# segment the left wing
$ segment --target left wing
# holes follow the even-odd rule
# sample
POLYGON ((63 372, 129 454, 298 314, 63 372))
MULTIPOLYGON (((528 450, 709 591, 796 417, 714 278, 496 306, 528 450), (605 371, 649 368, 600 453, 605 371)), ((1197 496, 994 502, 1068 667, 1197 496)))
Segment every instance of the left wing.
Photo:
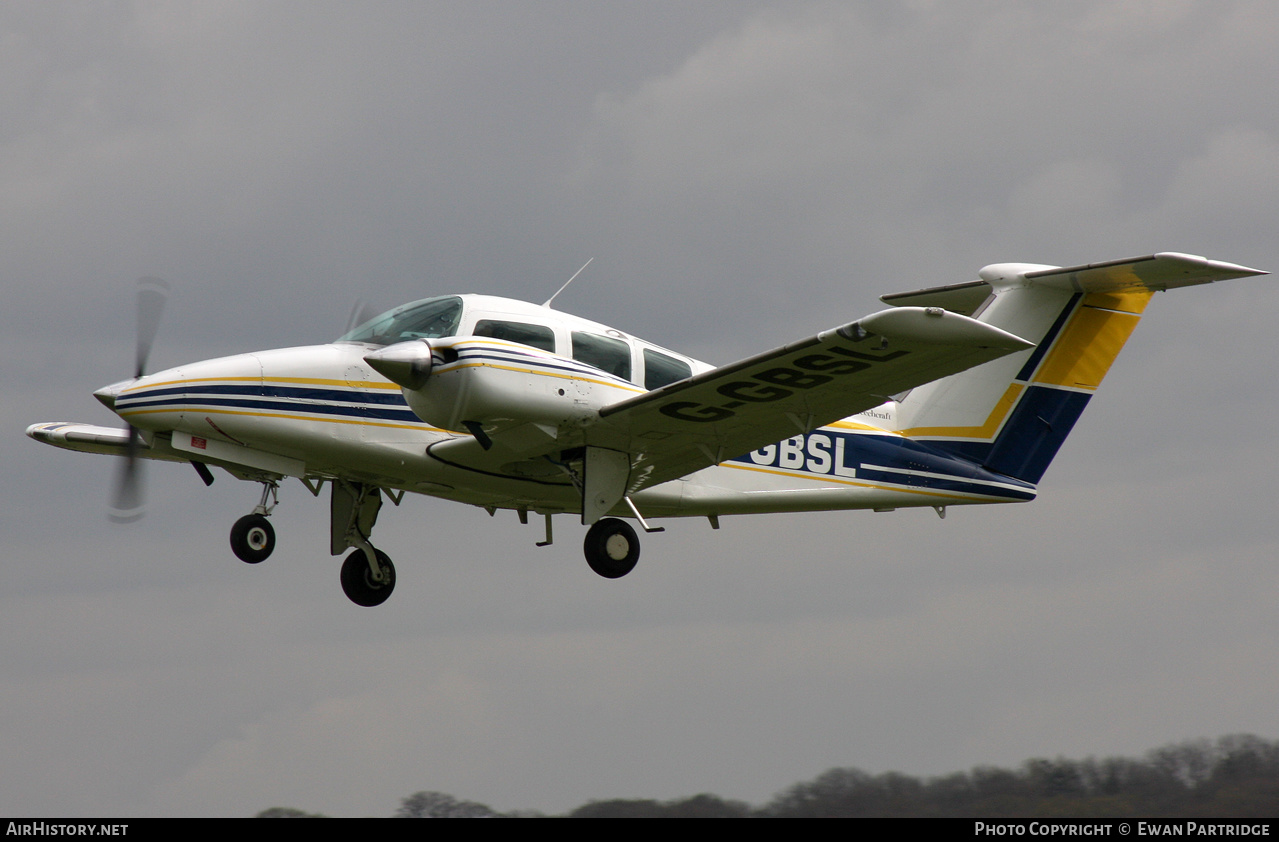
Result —
MULTIPOLYGON (((233 444, 175 431, 156 435, 144 434, 135 439, 133 456, 142 459, 220 466, 238 478, 258 480, 262 477, 279 476, 305 476, 305 462, 233 444)), ((64 449, 125 457, 131 456, 128 429, 69 422, 47 422, 30 425, 25 432, 32 439, 64 449)))
POLYGON ((631 455, 626 494, 697 471, 778 441, 880 405, 890 396, 1034 345, 1010 333, 938 307, 903 307, 880 312, 809 338, 602 408, 597 422, 584 429, 586 445, 631 455))
MULTIPOLYGON (((129 435, 126 429, 67 422, 48 422, 30 425, 25 432, 28 436, 38 441, 68 450, 122 456, 127 455, 129 435)), ((144 440, 139 442, 142 458, 163 458, 152 453, 144 440)), ((166 457, 172 461, 185 461, 170 457, 166 457)))

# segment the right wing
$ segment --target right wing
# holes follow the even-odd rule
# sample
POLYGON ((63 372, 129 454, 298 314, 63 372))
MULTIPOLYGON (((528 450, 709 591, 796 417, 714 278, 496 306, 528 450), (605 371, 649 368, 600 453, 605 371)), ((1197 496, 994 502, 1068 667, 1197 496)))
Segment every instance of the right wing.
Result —
POLYGON ((889 396, 1033 346, 1017 336, 968 317, 937 308, 905 307, 880 312, 809 338, 602 408, 599 420, 584 429, 586 445, 631 454, 627 493, 671 480, 882 404, 889 396))

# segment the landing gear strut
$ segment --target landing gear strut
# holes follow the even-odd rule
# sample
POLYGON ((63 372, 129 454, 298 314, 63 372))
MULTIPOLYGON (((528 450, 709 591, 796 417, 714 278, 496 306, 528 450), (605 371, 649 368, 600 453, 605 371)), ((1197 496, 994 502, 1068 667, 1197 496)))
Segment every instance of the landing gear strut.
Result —
POLYGON ((235 555, 246 563, 255 564, 262 562, 271 555, 275 546, 275 533, 267 518, 278 503, 278 483, 274 481, 262 481, 263 491, 259 504, 252 513, 237 520, 230 533, 230 544, 235 555))
POLYGON ((623 520, 612 518, 605 518, 598 521, 589 529, 584 542, 584 552, 589 566, 600 576, 611 579, 623 577, 635 567, 640 553, 639 540, 633 528, 623 520))
POLYGON ((336 556, 349 548, 355 548, 344 560, 340 576, 343 589, 348 598, 357 605, 368 607, 379 605, 389 597, 394 588, 396 579, 395 570, 390 558, 371 544, 369 539, 382 503, 380 487, 363 483, 336 480, 332 482, 331 513, 331 553, 336 556))

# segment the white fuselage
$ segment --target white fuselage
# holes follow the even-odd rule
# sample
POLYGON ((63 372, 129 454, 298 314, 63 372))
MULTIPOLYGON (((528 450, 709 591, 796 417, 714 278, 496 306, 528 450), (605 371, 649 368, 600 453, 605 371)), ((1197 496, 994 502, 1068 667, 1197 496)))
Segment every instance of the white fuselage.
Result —
MULTIPOLYGON (((464 358, 433 373, 430 386, 417 392, 404 390, 373 370, 363 358, 377 345, 350 341, 245 354, 181 366, 112 387, 115 411, 149 436, 153 448, 232 469, 250 477, 270 474, 308 478, 339 478, 491 507, 548 513, 580 511, 580 492, 555 458, 504 459, 502 447, 480 454, 459 418, 483 416, 515 428, 508 438, 550 436, 597 413, 599 408, 645 392, 661 367, 669 379, 713 368, 604 326, 544 307, 485 296, 461 296, 464 306, 451 337, 431 341, 438 354, 461 350, 464 358), (539 349, 491 335, 494 323, 543 328, 550 336, 539 349), (581 361, 595 339, 626 355, 611 373, 581 361)), ((894 454, 910 442, 895 431, 893 403, 636 493, 633 500, 648 517, 985 503, 1031 498, 1025 489, 963 477, 964 471, 922 471, 894 464, 894 454), (926 474, 955 480, 947 484, 917 481, 926 474)))

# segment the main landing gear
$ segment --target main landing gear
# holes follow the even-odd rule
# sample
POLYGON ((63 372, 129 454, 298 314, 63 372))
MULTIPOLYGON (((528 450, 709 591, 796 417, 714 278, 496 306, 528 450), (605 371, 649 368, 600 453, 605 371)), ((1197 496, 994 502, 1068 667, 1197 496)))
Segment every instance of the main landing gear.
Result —
POLYGON ((396 576, 394 565, 389 557, 381 550, 374 550, 379 570, 375 573, 363 549, 357 549, 346 557, 341 569, 341 582, 343 590, 349 599, 357 605, 368 607, 380 605, 389 597, 395 586, 396 576))
POLYGON ((381 491, 378 486, 334 479, 331 483, 331 554, 338 555, 350 547, 355 549, 344 559, 340 577, 343 590, 349 599, 357 605, 370 607, 382 604, 392 593, 396 580, 395 568, 390 558, 371 544, 369 539, 382 503, 381 491))
POLYGON ((614 518, 604 518, 591 525, 584 540, 584 551, 589 567, 600 576, 611 579, 621 578, 633 570, 639 558, 640 550, 639 541, 635 530, 625 521, 614 518))
MULTIPOLYGON (((617 518, 609 517, 600 519, 591 525, 585 537, 583 549, 588 564, 595 573, 604 578, 616 579, 626 576, 636 567, 640 554, 640 543, 635 529, 627 522, 617 518)), ((627 499, 627 503, 644 532, 663 532, 665 527, 652 527, 641 516, 631 500, 627 499)), ((546 534, 545 540, 537 542, 536 546, 543 547, 553 545, 552 513, 544 513, 546 534)), ((528 510, 521 507, 518 511, 521 523, 528 524, 528 510)), ((496 511, 495 507, 490 510, 490 515, 496 511)))

